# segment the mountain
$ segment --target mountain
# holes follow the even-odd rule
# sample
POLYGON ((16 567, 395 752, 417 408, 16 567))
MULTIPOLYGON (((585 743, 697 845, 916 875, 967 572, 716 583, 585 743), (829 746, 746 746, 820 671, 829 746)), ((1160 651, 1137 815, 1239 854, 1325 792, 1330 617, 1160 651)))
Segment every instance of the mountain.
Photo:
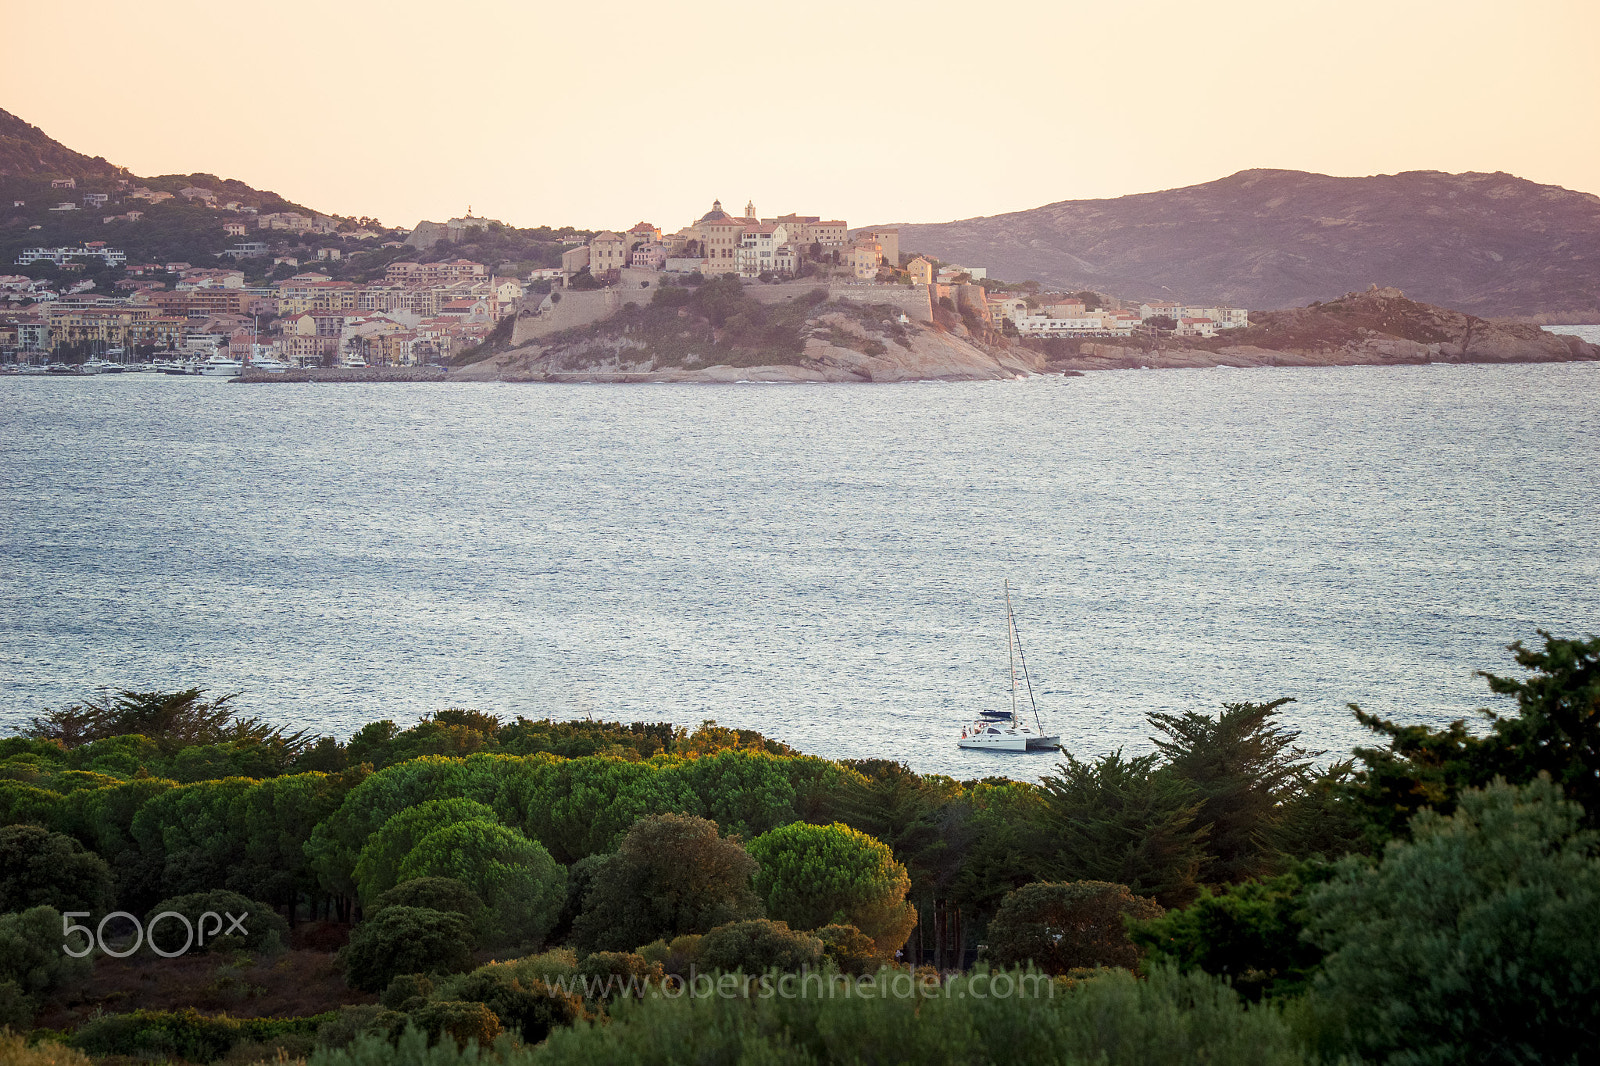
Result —
POLYGON ((124 168, 117 167, 100 157, 89 157, 64 146, 36 127, 0 108, 0 177, 69 177, 82 180, 110 180, 129 176, 124 168))
POLYGON ((1416 299, 1489 316, 1600 312, 1600 197, 1502 174, 1417 172, 1348 179, 1287 170, 1247 170, 1208 184, 1112 199, 1065 201, 1025 211, 944 223, 900 226, 900 249, 931 254, 944 261, 987 267, 992 276, 1013 281, 1033 279, 1068 290, 1095 289, 1115 295, 1272 309, 1302 305, 1374 283, 1401 288, 1416 299))

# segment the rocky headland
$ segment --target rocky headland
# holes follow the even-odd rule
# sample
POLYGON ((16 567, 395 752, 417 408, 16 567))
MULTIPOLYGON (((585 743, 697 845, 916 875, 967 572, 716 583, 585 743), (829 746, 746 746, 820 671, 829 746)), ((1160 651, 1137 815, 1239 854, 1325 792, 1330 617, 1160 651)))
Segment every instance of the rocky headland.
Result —
POLYGON ((719 279, 695 288, 667 287, 627 304, 605 320, 545 336, 521 345, 503 344, 450 371, 450 380, 544 382, 893 382, 915 380, 967 381, 1013 378, 1045 371, 1045 354, 1016 345, 925 301, 915 315, 906 313, 906 305, 832 299, 824 289, 810 288, 790 301, 766 302, 771 290, 719 279))
POLYGON ((1211 338, 1090 339, 1043 342, 1046 369, 1082 371, 1147 367, 1164 368, 1369 365, 1445 363, 1525 363, 1600 359, 1600 348, 1576 337, 1549 333, 1530 323, 1490 320, 1408 299, 1400 289, 1372 287, 1368 291, 1347 293, 1339 299, 1290 310, 1252 313, 1250 326, 1211 338))

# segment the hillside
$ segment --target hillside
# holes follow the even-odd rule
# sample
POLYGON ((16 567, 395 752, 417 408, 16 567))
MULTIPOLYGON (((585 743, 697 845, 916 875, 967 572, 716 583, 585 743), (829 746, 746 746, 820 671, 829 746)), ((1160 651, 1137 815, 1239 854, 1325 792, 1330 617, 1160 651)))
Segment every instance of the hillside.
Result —
POLYGON ((1377 282, 1402 288, 1417 299, 1487 316, 1600 312, 1600 198, 1503 174, 1418 172, 1348 179, 1285 170, 1249 170, 1203 185, 1112 199, 1067 201, 1015 213, 936 224, 900 226, 900 249, 930 253, 943 260, 987 267, 992 276, 1014 281, 1032 278, 1063 289, 1092 288, 1126 297, 1159 298, 1266 309, 1291 307, 1377 282))
POLYGON ((129 176, 125 170, 100 157, 90 157, 66 147, 47 135, 43 131, 0 108, 0 177, 69 177, 82 180, 110 180, 129 176))
POLYGON ((1248 328, 1226 331, 1214 338, 1109 341, 1093 339, 1035 342, 1051 370, 1087 370, 1133 368, 1172 368, 1542 362, 1600 359, 1600 349, 1575 337, 1547 333, 1536 326, 1489 320, 1409 299, 1399 289, 1374 287, 1327 302, 1289 310, 1253 314, 1248 328))

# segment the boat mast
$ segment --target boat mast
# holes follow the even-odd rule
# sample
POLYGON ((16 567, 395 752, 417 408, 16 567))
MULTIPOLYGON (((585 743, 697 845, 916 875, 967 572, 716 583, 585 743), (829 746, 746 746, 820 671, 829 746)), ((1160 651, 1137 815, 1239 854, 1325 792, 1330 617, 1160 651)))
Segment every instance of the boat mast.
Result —
MULTIPOLYGON (((1014 642, 1016 655, 1021 662, 1023 670, 1023 678, 1026 686, 1031 707, 1035 716, 1037 730, 1043 735, 1042 723, 1039 717, 1036 704, 1031 687, 1031 678, 1026 666, 1025 653, 1022 647, 1019 634, 1016 630, 1009 600, 1009 587, 1007 578, 1006 589, 1008 624, 1011 638, 1014 642)), ((1013 722, 1015 719, 1015 669, 1013 665, 1013 722)))
POLYGON ((1007 617, 1008 643, 1008 658, 1010 666, 1011 716, 1014 725, 1016 721, 1017 705, 1016 692, 1016 656, 1017 644, 1014 623, 1009 595, 1009 579, 1004 579, 1004 589, 1007 617))

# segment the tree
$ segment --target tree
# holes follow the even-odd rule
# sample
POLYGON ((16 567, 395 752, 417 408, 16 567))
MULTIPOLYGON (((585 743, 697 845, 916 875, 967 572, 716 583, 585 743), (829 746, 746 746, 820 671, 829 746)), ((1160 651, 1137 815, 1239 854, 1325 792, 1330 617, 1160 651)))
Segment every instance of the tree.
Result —
POLYGON ((759 919, 729 923, 702 936, 698 945, 699 962, 704 969, 727 971, 741 970, 748 974, 760 974, 772 969, 797 971, 805 967, 819 967, 823 958, 823 941, 816 936, 793 930, 784 922, 759 919))
POLYGON ((1412 821, 1410 840, 1391 841, 1377 863, 1347 857, 1332 880, 1311 895, 1312 936, 1329 953, 1314 984, 1312 1004, 1332 1045, 1330 1059, 1343 1050, 1369 1061, 1435 1063, 1578 1063, 1592 1056, 1600 1028, 1600 861, 1596 834, 1581 827, 1582 808, 1562 798, 1558 787, 1544 776, 1522 787, 1498 782, 1483 790, 1464 790, 1454 815, 1423 811, 1412 821))
POLYGON ((1196 895, 1198 871, 1204 859, 1205 828, 1195 822, 1201 804, 1190 784, 1158 765, 1155 753, 1126 760, 1119 751, 1091 762, 1081 762, 1068 753, 1056 776, 1046 776, 1041 782, 1048 810, 1046 823, 1054 848, 1047 865, 1061 879, 1102 881, 1128 885, 1133 892, 1153 897, 1165 907, 1182 906, 1196 895))
POLYGON ((582 912, 573 926, 573 942, 588 950, 626 951, 656 939, 703 932, 731 921, 760 916, 762 904, 750 886, 758 864, 737 841, 720 836, 715 822, 693 816, 665 814, 643 818, 626 835, 618 852, 604 860, 593 872, 582 912))
POLYGON ((1438 730, 1424 725, 1400 725, 1351 706, 1359 723, 1388 742, 1385 747, 1357 747, 1354 754, 1363 762, 1348 792, 1358 802, 1371 837, 1378 842, 1404 834, 1414 815, 1425 807, 1448 814, 1460 789, 1484 787, 1500 776, 1513 783, 1528 783, 1543 771, 1568 790, 1585 811, 1586 825, 1600 828, 1600 636, 1566 640, 1539 629, 1545 647, 1533 650, 1518 642, 1509 646, 1518 664, 1531 672, 1529 678, 1517 679, 1482 673, 1494 693, 1516 697, 1516 715, 1479 710, 1488 733, 1475 733, 1459 718, 1438 730))
POLYGON ((1330 864, 1305 863, 1270 880, 1223 886, 1214 892, 1206 888, 1189 907, 1130 924, 1130 939, 1149 953, 1148 965, 1171 964, 1184 973, 1196 969, 1231 980, 1233 987, 1248 999, 1297 995, 1303 992, 1325 953, 1302 936, 1308 918, 1307 905, 1311 889, 1330 878, 1333 868, 1330 864))
POLYGON ((1148 722, 1165 737, 1152 738, 1158 751, 1168 760, 1169 771, 1190 784, 1200 801, 1195 823, 1208 829, 1207 848, 1210 854, 1199 874, 1207 882, 1233 882, 1272 872, 1275 833, 1281 821, 1280 803, 1293 792, 1304 769, 1315 755, 1296 745, 1300 733, 1273 721, 1279 708, 1293 700, 1285 698, 1266 703, 1227 703, 1217 718, 1189 711, 1180 715, 1151 713, 1148 722))
POLYGON ((427 876, 456 878, 474 891, 492 911, 492 942, 515 945, 539 942, 555 922, 565 897, 566 871, 552 859, 544 847, 512 829, 487 820, 475 819, 451 824, 426 835, 405 858, 398 873, 401 881, 427 876))
POLYGON ((436 830, 455 823, 476 819, 492 822, 497 820, 492 808, 468 798, 432 800, 401 810, 386 821, 361 850, 355 869, 355 879, 364 901, 370 902, 399 883, 401 867, 406 858, 422 839, 436 830))
POLYGON ((804 930, 832 924, 852 924, 874 940, 882 954, 891 954, 902 946, 916 920, 914 907, 903 902, 911 884, 904 866, 895 860, 888 846, 870 836, 837 822, 827 826, 796 823, 770 831, 751 842, 749 852, 761 866, 755 878, 755 890, 765 901, 769 915, 804 930))
POLYGON ((348 980, 352 987, 375 993, 383 991, 397 975, 409 973, 455 973, 470 969, 472 935, 466 919, 460 915, 421 908, 391 906, 356 927, 343 954, 348 980))
POLYGON ((287 945, 289 934, 287 923, 268 905, 222 888, 162 900, 149 909, 144 918, 144 927, 151 943, 168 952, 179 951, 188 942, 190 951, 229 952, 240 950, 270 953, 281 952, 287 945), (181 915, 189 924, 170 918, 152 924, 155 917, 170 911, 181 915), (216 929, 211 928, 212 920, 200 921, 209 912, 218 916, 216 929))
POLYGON ((71 837, 31 825, 13 825, 0 828, 0 912, 16 912, 46 904, 62 911, 87 911, 98 914, 109 909, 113 898, 111 871, 105 862, 71 837))
POLYGON ((371 907, 371 916, 390 906, 407 906, 459 914, 467 919, 477 929, 486 917, 486 908, 480 897, 461 881, 452 878, 434 877, 423 877, 405 881, 380 895, 371 907))
POLYGON ((1050 974, 1063 974, 1072 969, 1105 966, 1133 967, 1138 960, 1139 950, 1129 938, 1124 918, 1149 919, 1161 917, 1162 909, 1154 900, 1132 894, 1125 885, 1088 881, 1066 883, 1039 882, 1025 886, 1006 897, 988 928, 988 954, 998 966, 1018 966, 1030 961, 1050 974))
MULTIPOLYGON (((82 987, 93 973, 92 957, 75 958, 63 951, 63 916, 56 908, 42 905, 0 915, 0 1010, 12 1014, 2 1024, 13 1024, 24 1028, 30 1025, 36 996, 64 987, 82 987), (7 985, 13 986, 8 1012, 5 1003, 7 985)), ((72 941, 73 950, 82 950, 81 935, 75 935, 72 941)))
POLYGON ((1177 329, 1177 323, 1171 316, 1161 315, 1157 315, 1144 320, 1143 325, 1152 328, 1171 331, 1177 329))

